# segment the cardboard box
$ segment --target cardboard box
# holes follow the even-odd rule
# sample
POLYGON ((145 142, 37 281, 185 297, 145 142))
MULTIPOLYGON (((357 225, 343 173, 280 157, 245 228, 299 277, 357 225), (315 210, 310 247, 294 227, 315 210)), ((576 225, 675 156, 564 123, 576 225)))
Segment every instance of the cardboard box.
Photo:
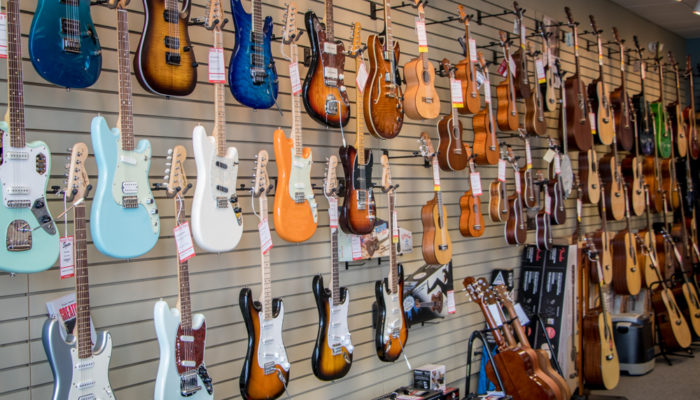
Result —
POLYGON ((409 325, 445 317, 449 314, 456 312, 454 296, 454 288, 451 263, 444 265, 424 265, 404 279, 404 308, 409 325))
POLYGON ((445 381, 445 372, 446 370, 444 365, 438 365, 428 364, 413 370, 414 378, 414 387, 420 389, 441 391, 446 388, 445 381))

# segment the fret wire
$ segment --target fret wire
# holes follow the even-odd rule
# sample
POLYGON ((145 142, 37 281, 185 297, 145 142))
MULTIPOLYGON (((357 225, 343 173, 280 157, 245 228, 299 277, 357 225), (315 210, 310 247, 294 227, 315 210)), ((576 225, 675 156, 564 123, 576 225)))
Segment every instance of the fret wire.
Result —
POLYGON ((12 0, 7 2, 8 20, 8 75, 12 75, 9 80, 9 89, 10 139, 12 147, 24 147, 26 143, 25 138, 23 87, 21 42, 21 37, 19 13, 19 1, 12 0))
POLYGON ((325 7, 325 28, 327 41, 334 42, 334 38, 333 7, 333 0, 326 0, 325 7))
POLYGON ((129 44, 128 21, 128 15, 126 10, 121 8, 117 10, 118 18, 118 46, 119 66, 118 70, 120 113, 119 118, 119 125, 122 144, 122 150, 130 151, 134 150, 133 124, 132 107, 131 82, 131 77, 129 57, 130 51, 129 44))
POLYGON ((79 358, 89 358, 92 354, 92 345, 90 327, 90 315, 89 286, 87 256, 86 231, 85 224, 85 205, 82 203, 74 206, 74 244, 75 264, 76 298, 76 324, 79 358))

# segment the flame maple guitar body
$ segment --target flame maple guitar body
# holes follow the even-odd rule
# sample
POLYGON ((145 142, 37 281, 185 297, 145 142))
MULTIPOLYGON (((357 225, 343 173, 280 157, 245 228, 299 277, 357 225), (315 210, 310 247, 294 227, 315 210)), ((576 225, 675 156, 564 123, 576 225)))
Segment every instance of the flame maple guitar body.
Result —
POLYGON ((665 347, 673 349, 690 347, 692 339, 690 329, 684 316, 674 298, 672 291, 666 288, 654 290, 651 297, 652 301, 652 305, 657 319, 660 332, 665 347))
POLYGON ((498 163, 499 157, 499 147, 494 131, 494 143, 491 143, 491 128, 489 113, 487 109, 485 108, 474 115, 472 119, 472 125, 474 133, 474 141, 472 146, 472 150, 474 155, 474 161, 478 164, 485 164, 494 165, 498 163))
POLYGON ((376 202, 371 188, 372 180, 373 156, 369 149, 364 149, 365 165, 360 165, 358 160, 357 149, 351 145, 344 147, 340 146, 339 153, 345 176, 346 187, 343 205, 340 209, 339 218, 340 225, 344 232, 356 234, 366 234, 371 232, 375 225, 376 221, 376 202), (365 189, 361 189, 363 181, 365 189), (361 195, 365 201, 360 201, 361 195))
POLYGON ((604 199, 606 209, 607 217, 618 221, 623 219, 625 215, 625 204, 624 187, 622 183, 623 176, 620 169, 616 163, 616 158, 612 152, 603 156, 599 161, 599 167, 600 175, 604 189, 605 195, 604 199))
POLYGON ((446 208, 442 205, 442 213, 444 220, 441 220, 438 208, 438 202, 436 197, 427 202, 421 209, 421 217, 423 228, 422 250, 425 261, 429 264, 443 265, 449 263, 452 257, 452 245, 447 226, 447 218, 446 208))
POLYGON ((587 383, 595 387, 601 387, 609 390, 617 386, 620 374, 619 365, 619 361, 612 334, 612 323, 610 315, 599 311, 594 311, 585 316, 583 321, 584 347, 584 370, 583 372, 587 383), (610 329, 605 329, 607 325, 610 329))
POLYGON ((464 106, 458 109, 458 112, 463 115, 468 114, 475 114, 481 110, 481 103, 479 91, 475 79, 470 79, 471 75, 469 68, 469 64, 467 58, 457 63, 455 71, 455 79, 461 80, 462 92, 464 102, 464 106))
POLYGON ((395 63, 395 71, 391 71, 392 66, 390 62, 384 59, 384 53, 382 41, 377 35, 370 35, 367 40, 368 55, 370 67, 368 77, 363 95, 363 110, 367 129, 372 135, 381 139, 390 139, 396 137, 399 133, 403 124, 404 112, 401 99, 402 93, 398 71, 398 63, 400 52, 398 41, 394 42, 394 48, 389 51, 393 51, 395 63), (391 75, 396 76, 396 81, 391 82, 391 75))
POLYGON ((462 135, 463 129, 461 121, 457 120, 459 126, 455 128, 452 114, 446 114, 437 124, 439 136, 438 157, 438 161, 441 168, 446 171, 457 171, 465 169, 468 163, 469 159, 465 144, 462 140, 462 135))
POLYGON ((459 202, 460 208, 459 229, 462 236, 469 237, 478 237, 482 236, 485 230, 485 222, 481 211, 480 196, 472 196, 472 191, 468 190, 460 198, 459 202))
POLYGON ((415 120, 432 119, 436 118, 440 112, 440 99, 434 86, 435 78, 435 70, 433 64, 428 61, 424 68, 423 58, 420 56, 404 64, 404 77, 406 81, 406 87, 404 93, 403 107, 407 117, 415 120))
MULTIPOLYGON (((503 382, 505 392, 512 396, 514 400, 546 400, 557 400, 557 397, 551 386, 546 383, 536 372, 535 368, 539 369, 536 359, 531 358, 529 354, 519 347, 514 348, 508 348, 496 354, 493 358, 500 376, 503 382)), ((486 374, 490 381, 499 389, 495 373, 491 363, 486 363, 486 374)))
POLYGON ((612 281, 615 292, 621 294, 635 295, 640 292, 642 284, 642 274, 638 264, 637 248, 633 234, 625 229, 623 229, 614 236, 612 243, 613 265, 613 276, 612 281))
POLYGON ((397 292, 393 293, 389 292, 389 285, 387 279, 375 282, 376 310, 376 318, 374 322, 375 330, 375 345, 378 357, 383 361, 388 362, 395 361, 400 356, 407 341, 408 333, 408 327, 403 308, 403 295, 404 277, 403 268, 401 264, 398 265, 398 275, 397 292))
POLYGON ((350 335, 348 330, 347 317, 349 301, 348 290, 340 286, 340 304, 333 304, 332 292, 323 286, 323 279, 321 275, 316 275, 313 280, 312 289, 314 294, 319 315, 319 327, 316 342, 311 359, 312 369, 316 377, 322 380, 329 381, 339 379, 346 375, 351 368, 353 355, 353 347, 350 343, 350 335))

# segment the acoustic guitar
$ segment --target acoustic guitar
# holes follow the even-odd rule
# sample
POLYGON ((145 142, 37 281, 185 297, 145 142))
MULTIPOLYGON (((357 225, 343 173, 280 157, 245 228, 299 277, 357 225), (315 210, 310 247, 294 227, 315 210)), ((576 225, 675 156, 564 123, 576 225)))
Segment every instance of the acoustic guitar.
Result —
MULTIPOLYGON (((591 268, 592 278, 594 282, 603 282, 603 284, 609 284, 613 279, 613 262, 612 237, 607 228, 607 215, 605 202, 599 202, 599 213, 601 220, 601 227, 591 235, 593 241, 598 249, 598 263, 600 264, 600 268, 591 268), (602 271, 602 275, 597 274, 602 271)), ((604 196, 604 188, 601 188, 601 193, 602 191, 604 196)))
POLYGON ((452 245, 447 224, 447 216, 446 209, 443 203, 442 192, 440 189, 439 170, 436 163, 436 155, 428 134, 422 131, 419 141, 421 154, 430 161, 433 169, 434 185, 434 189, 435 193, 433 199, 429 200, 421 209, 421 219, 423 226, 422 251, 424 260, 429 264, 445 265, 452 259, 452 245))
MULTIPOLYGON (((673 250, 671 245, 665 238, 661 230, 655 230, 656 253, 659 271, 664 280, 669 275, 673 264, 673 250)), ((666 192, 661 192, 662 202, 663 228, 666 231, 671 231, 672 227, 668 219, 668 204, 666 192)))
POLYGON ((680 90, 679 63, 674 58, 672 52, 668 51, 669 60, 672 65, 675 79, 675 91, 676 97, 675 101, 667 105, 666 108, 669 118, 669 122, 673 135, 673 142, 675 145, 675 151, 678 157, 684 158, 687 154, 688 148, 688 138, 686 133, 681 103, 680 90))
POLYGON ((657 262, 656 251, 657 247, 656 240, 656 236, 651 223, 651 215, 652 209, 650 201, 651 195, 648 185, 644 184, 644 190, 646 205, 646 227, 640 229, 636 235, 638 244, 639 266, 641 270, 643 283, 646 288, 650 288, 652 284, 657 280, 657 271, 655 270, 659 264, 657 262), (644 245, 647 250, 642 250, 644 245))
MULTIPOLYGON (((423 47, 419 47, 419 56, 404 64, 404 76, 406 83, 406 87, 404 92, 403 103, 404 110, 407 117, 415 120, 434 119, 440 114, 440 100, 434 85, 435 83, 435 70, 433 65, 428 58, 428 46, 423 47)), ((422 0, 414 0, 418 8, 418 22, 425 26, 425 17, 422 0)))
MULTIPOLYGON (((676 273, 680 275, 681 280, 681 284, 672 289, 677 303, 695 335, 700 332, 700 302, 697 292, 697 284, 694 278, 689 278, 689 274, 685 267, 688 263, 688 257, 680 252, 672 235, 665 231, 661 231, 662 234, 671 247, 674 255, 677 267, 676 273)), ((686 246, 687 242, 682 244, 686 246)))
POLYGON ((585 151, 579 151, 578 158, 578 174, 581 181, 584 201, 593 204, 598 204, 601 197, 601 191, 600 178, 598 168, 598 162, 597 153, 593 147, 592 147, 585 151))
POLYGON ((595 126, 592 126, 594 135, 598 142, 605 145, 610 145, 615 135, 615 125, 614 113, 610 103, 608 87, 605 82, 604 65, 603 51, 601 35, 602 31, 598 29, 594 18, 591 14, 589 17, 591 26, 596 36, 598 51, 598 56, 599 76, 588 85, 588 97, 591 101, 591 107, 595 115, 595 126))
POLYGON ((511 146, 507 148, 508 159, 514 171, 514 193, 508 199, 508 215, 504 229, 505 238, 507 243, 513 245, 517 245, 525 243, 527 239, 527 227, 526 214, 523 213, 523 202, 521 192, 521 180, 520 169, 517 161, 513 154, 511 146))
MULTIPOLYGON (((467 15, 465 7, 458 3, 459 19, 464 24, 465 34, 465 49, 466 55, 465 59, 458 62, 455 67, 455 79, 460 80, 462 88, 462 96, 464 100, 464 106, 458 109, 459 114, 475 114, 482 111, 480 97, 476 80, 475 66, 477 63, 477 57, 475 40, 470 38, 470 31, 469 24, 474 15, 467 15)), ((485 98, 485 101, 490 102, 490 99, 485 98)))
MULTIPOLYGON (((506 61, 506 75, 503 81, 498 84, 496 89, 497 97, 497 123, 500 130, 506 132, 512 132, 517 131, 520 126, 519 116, 516 104, 516 98, 514 85, 513 81, 515 72, 511 68, 511 63, 506 61)), ((511 60, 509 46, 509 41, 506 40, 506 33, 503 31, 499 31, 499 40, 504 53, 504 60, 511 60)))
POLYGON ((694 84, 693 73, 690 56, 688 56, 686 60, 685 78, 688 80, 691 95, 689 105, 683 109, 683 118, 688 139, 688 144, 690 155, 693 160, 700 158, 700 138, 697 131, 697 122, 695 110, 694 84))
POLYGON ((626 295, 636 295, 640 292, 642 284, 642 275, 639 266, 639 261, 636 244, 630 225, 630 213, 626 193, 624 197, 625 203, 624 215, 626 224, 625 228, 616 233, 612 241, 613 267, 613 288, 616 293, 626 295))
POLYGON ((481 191, 481 184, 480 175, 476 170, 473 156, 469 156, 469 173, 471 183, 470 187, 459 200, 460 212, 459 225, 460 233, 466 237, 478 237, 482 236, 485 230, 485 221, 481 212, 481 203, 480 199, 481 191))
POLYGON ((527 38, 527 34, 523 16, 525 12, 523 8, 519 6, 518 2, 514 1, 513 3, 515 18, 518 28, 517 33, 519 37, 519 49, 512 55, 513 61, 516 66, 515 77, 514 81, 515 93, 518 98, 529 99, 532 95, 532 90, 529 83, 529 77, 527 56, 528 47, 527 38))
POLYGON ((505 147, 501 147, 501 156, 498 162, 498 177, 492 181, 489 186, 489 214, 491 221, 495 223, 507 221, 509 213, 509 207, 506 183, 507 161, 505 155, 506 150, 505 147))
MULTIPOLYGON (((646 78, 646 63, 641 60, 640 67, 640 81, 641 89, 639 93, 632 96, 632 102, 638 123, 638 143, 641 154, 650 156, 655 154, 655 135, 654 128, 655 126, 653 116, 650 109, 650 106, 646 98, 645 84, 646 78)), ((638 59, 645 60, 644 49, 639 44, 637 36, 633 36, 638 59)))
MULTIPOLYGON (((467 150, 467 146, 462 139, 463 127, 458 115, 457 108, 452 103, 451 113, 444 116, 438 121, 437 126, 439 137, 440 138, 437 156, 440 168, 446 171, 457 171, 465 169, 468 163, 469 157, 467 150)), ((446 58, 441 61, 441 70, 444 75, 449 76, 450 80, 454 79, 455 70, 446 58)))
MULTIPOLYGON (((613 33, 620 52, 620 86, 610 93, 610 100, 614 113, 615 133, 618 147, 622 150, 631 151, 633 147, 637 148, 636 134, 636 130, 632 122, 632 116, 633 112, 631 103, 627 89, 627 85, 625 65, 625 51, 624 42, 620 37, 617 27, 613 27, 613 33)), ((634 198, 632 202, 634 210, 634 198)))
POLYGON ((630 200, 631 211, 637 216, 641 216, 646 211, 646 204, 644 192, 644 188, 645 182, 643 173, 644 169, 644 156, 640 155, 639 144, 636 133, 638 126, 636 116, 633 112, 631 116, 634 134, 633 141, 634 152, 622 159, 621 164, 622 175, 627 185, 628 190, 627 195, 630 200))
POLYGON ((542 51, 544 58, 543 62, 545 70, 545 81, 536 83, 541 87, 542 96, 544 96, 544 104, 545 110, 551 112, 556 111, 558 100, 556 97, 555 75, 562 72, 556 67, 556 61, 551 49, 550 42, 554 32, 548 32, 544 20, 540 21, 536 20, 536 32, 541 36, 543 51, 542 51))
MULTIPOLYGON (((655 140, 656 150, 659 157, 666 159, 671 158, 672 142, 671 144, 672 137, 671 128, 669 125, 669 117, 667 113, 665 98, 665 90, 660 90, 660 97, 654 102, 650 104, 650 109, 654 120, 655 130, 655 140)), ((663 58, 661 55, 661 49, 662 45, 658 42, 654 42, 654 47, 656 47, 656 52, 655 61, 657 66, 659 81, 659 87, 664 88, 663 58)))
POLYGON ((474 132, 474 140, 472 148, 475 163, 480 165, 487 164, 492 165, 498 163, 500 150, 496 135, 496 127, 494 122, 492 110, 490 80, 488 69, 482 53, 478 51, 479 66, 484 78, 483 84, 484 90, 485 107, 474 115, 472 119, 472 125, 474 132))
MULTIPOLYGON (((531 90, 531 95, 526 100, 525 128, 527 133, 531 135, 541 136, 547 136, 547 125, 544 116, 544 105, 542 96, 539 85, 536 81, 535 86, 535 90, 531 90)), ((533 70, 536 70, 536 61, 539 53, 532 51, 529 42, 528 44, 528 56, 532 57, 533 66, 533 70)))
MULTIPOLYGON (((569 197, 572 191, 574 182, 574 174, 570 157, 569 158, 568 141, 568 135, 567 130, 568 124, 567 119, 565 85, 561 83, 560 88, 561 105, 560 116, 561 143, 560 160, 560 176, 562 184, 562 188, 565 198, 569 197)), ((555 66, 559 72, 559 77, 560 81, 564 82, 565 72, 561 70, 558 59, 555 66)))
POLYGON ((601 158, 599 165, 599 171, 601 178, 601 183, 605 190, 606 195, 602 197, 605 203, 607 212, 607 217, 617 221, 622 220, 625 216, 625 189, 623 185, 623 177, 619 161, 619 157, 614 136, 613 139, 612 153, 608 153, 601 158))
MULTIPOLYGON (((536 242, 537 248, 541 250, 550 250, 552 246, 551 217, 552 199, 546 183, 545 184, 544 190, 538 189, 538 195, 537 194, 538 204, 541 203, 537 212, 535 220, 536 242), (540 192, 544 193, 544 201, 540 202, 540 192)), ((544 183, 544 177, 542 173, 538 173, 537 181, 544 183)), ((538 184, 538 188, 543 186, 538 184)))
MULTIPOLYGON (((568 140, 573 143, 577 150, 584 152, 592 148, 593 140, 591 126, 591 121, 588 108, 589 104, 587 92, 585 88, 585 84, 581 75, 579 57, 578 26, 573 17, 569 8, 565 6, 565 11, 567 15, 568 22, 573 31, 574 40, 575 74, 566 79, 564 84, 566 100, 567 128, 568 140)), ((584 187, 586 186, 586 182, 582 178, 584 187)))

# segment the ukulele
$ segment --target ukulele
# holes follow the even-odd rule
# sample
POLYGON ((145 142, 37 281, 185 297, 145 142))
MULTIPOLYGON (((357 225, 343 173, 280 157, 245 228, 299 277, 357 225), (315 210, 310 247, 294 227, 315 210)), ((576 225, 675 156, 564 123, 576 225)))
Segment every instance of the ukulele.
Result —
POLYGON ((546 30, 545 21, 536 21, 536 31, 542 38, 543 56, 546 57, 546 62, 543 61, 545 68, 545 81, 538 84, 544 97, 544 105, 545 111, 556 111, 558 101, 556 97, 554 80, 555 82, 555 68, 560 74, 563 72, 557 69, 555 58, 551 51, 550 42, 553 32, 547 32, 546 30))
MULTIPOLYGON (((549 191, 546 186, 543 190, 538 190, 544 193, 544 201, 537 212, 535 220, 536 234, 536 244, 539 250, 550 250, 552 246, 551 223, 551 215, 552 199, 549 191)), ((538 182, 543 182, 544 178, 542 174, 538 172, 538 182)), ((539 203, 540 196, 538 193, 537 198, 539 203)))
POLYGON ((615 234, 612 241, 613 267, 613 277, 612 281, 615 292, 619 294, 630 295, 636 295, 640 292, 642 284, 642 275, 639 267, 637 251, 634 238, 630 228, 630 216, 628 200, 626 194, 624 195, 625 207, 624 215, 626 224, 624 228, 615 234))
MULTIPOLYGON (((458 115, 456 106, 452 103, 451 113, 444 116, 440 119, 437 125, 439 137, 439 144, 437 158, 440 168, 446 171, 457 171, 465 169, 468 163, 467 145, 462 140, 463 127, 458 115)), ((454 78, 454 69, 446 58, 441 61, 441 71, 449 77, 451 82, 454 78)))
MULTIPOLYGON (((192 313, 191 304, 188 262, 178 251, 178 301, 172 310, 164 300, 158 301, 154 307, 154 323, 160 350, 160 357, 155 386, 154 400, 186 399, 209 400, 214 399, 212 381, 204 363, 206 335, 206 325, 204 315, 192 313)), ((166 196, 174 198, 175 220, 176 231, 187 228, 185 201, 184 196, 192 185, 188 184, 184 167, 187 155, 184 146, 178 145, 172 150, 172 163, 167 173, 166 196)))
MULTIPOLYGON (((575 74, 566 79, 564 84, 566 100, 567 128, 568 140, 572 142, 579 151, 584 152, 592 148, 593 140, 591 126, 591 118, 589 114, 589 102, 583 79, 580 70, 578 36, 578 23, 574 22, 570 9, 565 6, 565 11, 567 15, 568 22, 573 31, 574 40, 575 74)), ((585 179, 582 178, 584 189, 587 185, 585 179)))
POLYGON ((452 245, 447 224, 447 216, 446 209, 443 203, 442 194, 440 187, 439 172, 436 162, 436 155, 428 134, 422 131, 420 138, 420 150, 423 156, 430 161, 433 169, 434 181, 434 198, 428 201, 421 209, 421 219, 423 227, 422 251, 424 260, 429 264, 445 265, 452 259, 452 245))
MULTIPOLYGON (((433 64, 428 60, 427 47, 419 47, 420 56, 404 64, 404 76, 406 83, 406 88, 404 92, 403 103, 404 110, 407 117, 415 120, 434 119, 440 114, 440 99, 434 86, 435 80, 435 70, 433 64)), ((418 11, 418 23, 425 24, 425 17, 422 0, 414 0, 417 5, 418 11)))
MULTIPOLYGON (((672 141, 669 123, 669 117, 667 113, 665 99, 665 90, 660 90, 660 96, 658 100, 650 104, 650 109, 654 120, 655 130, 655 140, 657 153, 659 157, 666 159, 670 158, 672 148, 671 139, 672 141)), ((662 44, 654 41, 656 49, 655 63, 656 62, 659 75, 659 87, 664 89, 663 66, 661 52, 662 44)))
MULTIPOLYGON (((239 381, 241 394, 244 399, 255 400, 269 400, 277 398, 285 391, 289 380, 290 366, 282 338, 284 307, 281 299, 272 297, 270 257, 271 238, 268 249, 263 249, 266 244, 261 241, 261 269, 262 275, 260 301, 253 301, 251 288, 242 287, 239 297, 239 304, 248 335, 246 356, 244 360, 239 381)), ((260 237, 269 236, 267 194, 272 189, 266 169, 269 159, 267 151, 262 150, 256 155, 253 194, 259 200, 260 237)))
POLYGON ((331 286, 325 289, 322 274, 314 275, 312 287, 319 315, 319 324, 317 337, 311 359, 313 372, 316 377, 325 381, 340 379, 348 373, 352 364, 354 346, 352 345, 348 325, 348 309, 350 300, 347 288, 339 286, 338 249, 338 223, 336 210, 338 197, 337 195, 338 185, 335 172, 337 164, 337 156, 331 155, 328 160, 324 186, 324 193, 329 203, 329 212, 331 244, 331 286))
POLYGON ((391 232, 389 262, 389 273, 388 278, 375 282, 376 310, 376 318, 373 324, 375 328, 374 338, 377 355, 381 361, 390 362, 395 361, 401 354, 406 343, 408 335, 408 328, 403 305, 403 295, 404 279, 403 266, 397 263, 398 228, 396 224, 397 218, 395 208, 395 191, 398 185, 392 185, 388 157, 382 154, 381 161, 383 167, 382 182, 383 191, 388 194, 389 232, 391 232))
POLYGON ((302 89, 303 104, 309 116, 321 124, 337 128, 348 124, 350 118, 350 103, 344 82, 345 48, 343 42, 334 38, 333 0, 325 0, 324 4, 325 16, 323 25, 318 19, 315 13, 310 10, 306 12, 304 20, 309 37, 311 52, 311 60, 302 89))
MULTIPOLYGON (((613 252, 611 242, 612 238, 607 228, 607 214, 605 202, 599 202, 599 213, 601 220, 601 228, 596 231, 592 234, 592 239, 599 250, 598 259, 601 268, 590 269, 594 282, 601 282, 604 284, 610 284, 613 278, 613 252), (603 275, 596 275, 597 273, 602 271, 603 275)), ((604 195, 604 188, 601 189, 604 195)))
POLYGON ((562 176, 561 161, 561 155, 558 147, 551 144, 549 148, 554 148, 555 154, 553 161, 553 167, 551 171, 549 182, 547 184, 547 190, 548 194, 551 199, 551 223, 555 225, 563 225, 566 221, 566 211, 564 187, 562 176))
MULTIPOLYGON (((682 280, 680 287, 677 287, 672 290, 675 296, 676 302, 683 313, 686 319, 690 324, 695 335, 700 332, 700 303, 697 292, 697 284, 694 278, 691 280, 685 266, 688 261, 687 257, 689 249, 686 249, 685 257, 679 251, 672 235, 665 231, 661 231, 662 234, 671 247, 675 257, 676 263, 679 268, 676 272, 680 272, 680 276, 682 280)), ((688 242, 683 240, 687 238, 687 231, 682 240, 681 240, 686 247, 688 242)))
POLYGON ((517 22, 520 48, 511 56, 516 66, 514 86, 515 88, 515 95, 520 98, 528 100, 532 95, 532 90, 529 83, 529 77, 527 57, 527 52, 528 48, 526 28, 524 25, 524 21, 523 17, 525 10, 519 6, 518 2, 514 1, 513 3, 515 18, 517 22))
MULTIPOLYGON (((544 106, 541 92, 539 84, 535 83, 535 90, 531 90, 531 95, 526 100, 525 128, 527 133, 531 135, 541 136, 547 136, 547 125, 544 116, 544 106)), ((536 72, 536 62, 539 52, 532 52, 529 42, 528 44, 528 55, 532 58, 533 68, 536 72)))
MULTIPOLYGON (((645 83, 646 77, 646 62, 640 61, 640 81, 641 89, 640 93, 632 96, 632 102, 638 123, 638 143, 641 154, 648 156, 656 154, 655 149, 655 123, 650 109, 650 105, 646 99, 645 83)), ((639 60, 645 60, 643 53, 644 49, 640 47, 637 35, 633 37, 639 60)))
POLYGON ((507 166, 506 164, 505 147, 500 148, 501 156, 498 163, 498 177, 492 181, 489 186, 489 214, 491 221, 495 223, 508 221, 509 207, 507 192, 506 177, 507 166))
MULTIPOLYGON (((560 175, 562 184, 562 188, 565 198, 569 197, 573 188, 574 180, 574 174, 570 158, 568 154, 568 135, 567 130, 568 124, 567 120, 565 86, 563 83, 560 87, 561 106, 560 115, 561 143, 562 145, 560 155, 560 175)), ((564 80, 565 73, 560 67, 557 59, 557 69, 559 72, 559 78, 562 83, 564 80)))
MULTIPOLYGON (((207 136, 205 128, 199 124, 193 129, 192 142, 197 172, 197 184, 193 199, 191 221, 193 238, 198 245, 207 251, 219 253, 233 250, 238 244, 243 234, 243 223, 241 210, 236 192, 239 158, 237 147, 226 147, 225 83, 214 83, 215 98, 214 102, 215 118, 212 136, 207 136)), ((214 32, 214 48, 223 49, 223 27, 229 21, 225 18, 221 0, 210 0, 205 27, 214 32)))
POLYGON ((466 237, 478 237, 482 236, 485 230, 485 221, 481 212, 481 203, 480 199, 481 191, 481 184, 480 175, 476 170, 473 156, 469 156, 469 173, 471 183, 470 187, 459 200, 460 212, 459 225, 460 233, 466 237))
MULTIPOLYGON (((506 75, 503 81, 498 84, 496 89, 497 97, 497 123, 500 130, 506 132, 513 132, 518 130, 520 126, 519 116, 516 104, 515 90, 513 80, 515 71, 512 71, 510 62, 506 62, 506 75)), ((499 31, 499 40, 504 53, 504 60, 510 60, 509 42, 506 38, 506 33, 503 31, 499 31)))
POLYGON ((385 29, 384 41, 377 35, 370 35, 367 40, 367 45, 370 66, 366 83, 363 94, 363 108, 366 126, 372 136, 382 139, 390 139, 396 137, 399 133, 403 124, 404 112, 401 100, 403 96, 398 68, 400 52, 398 41, 394 41, 392 34, 392 29, 390 12, 391 8, 390 0, 384 0, 384 15, 385 29))
MULTIPOLYGON (((474 15, 467 15, 465 7, 459 4, 458 7, 460 21, 464 24, 465 34, 465 49, 466 55, 465 59, 457 63, 455 73, 455 79, 460 80, 462 88, 462 96, 464 100, 464 106, 458 109, 459 114, 473 114, 480 113, 484 111, 481 107, 481 103, 476 79, 475 64, 477 64, 477 56, 475 40, 470 38, 470 31, 469 24, 474 15)), ((490 98, 487 98, 485 92, 485 101, 490 104, 490 98)), ((483 84, 488 84, 488 76, 486 80, 483 84)))
MULTIPOLYGON (((343 205, 340 210, 339 220, 342 230, 347 233, 359 234, 366 234, 372 231, 376 222, 376 205, 373 190, 372 178, 373 158, 372 152, 364 147, 364 137, 362 107, 356 102, 356 135, 355 146, 340 146, 339 153, 345 176, 345 193, 343 205)), ((355 22, 353 30, 353 39, 351 52, 354 56, 356 71, 361 67, 361 25, 355 22)), ((356 87, 356 99, 360 99, 362 91, 356 87)))
POLYGON ((616 133, 617 144, 621 150, 631 151, 633 147, 637 148, 636 137, 636 130, 632 122, 632 108, 629 96, 627 90, 627 86, 625 66, 625 53, 624 42, 620 37, 617 27, 613 27, 613 33, 620 52, 620 75, 621 85, 610 93, 610 100, 614 113, 615 135, 616 133))
POLYGON ((680 90, 679 63, 675 61, 672 52, 668 51, 668 56, 671 64, 672 64, 675 77, 675 86, 676 100, 666 106, 666 108, 669 118, 669 124, 673 133, 673 141, 675 145, 675 150, 678 156, 682 158, 687 155, 688 145, 688 140, 685 127, 681 103, 680 90))
POLYGON ((644 156, 640 155, 639 142, 637 139, 637 121, 636 116, 633 112, 630 116, 632 121, 633 130, 634 134, 633 138, 634 152, 622 159, 621 164, 622 175, 627 185, 628 190, 627 195, 630 200, 631 210, 636 216, 640 216, 645 212, 646 206, 644 191, 644 187, 645 183, 644 179, 643 170, 644 156))
POLYGON ((615 136, 613 138, 613 152, 605 155, 601 158, 599 165, 599 172, 601 176, 602 186, 605 190, 606 196, 602 196, 606 205, 607 217, 617 221, 625 218, 625 201, 622 172, 620 166, 615 136))
POLYGON ((638 250, 641 254, 639 258, 639 265, 642 271, 642 277, 645 287, 650 288, 652 283, 656 281, 658 271, 656 269, 658 264, 657 263, 656 251, 657 247, 656 240, 656 236, 651 223, 651 214, 652 210, 650 202, 651 197, 649 188, 645 183, 644 190, 646 205, 646 227, 639 230, 637 234, 638 250), (645 246, 647 250, 643 251, 642 246, 645 246))
POLYGON ((485 107, 474 115, 472 119, 472 125, 474 132, 474 140, 472 148, 475 163, 480 165, 487 164, 492 165, 498 163, 500 150, 496 135, 496 127, 494 123, 492 110, 489 72, 485 61, 481 52, 478 52, 479 66, 485 78, 482 84, 484 88, 484 93, 485 107))
MULTIPOLYGON (((300 98, 298 93, 292 95, 292 122, 290 138, 286 137, 282 129, 275 129, 273 136, 273 142, 278 174, 277 183, 277 190, 275 190, 273 219, 276 232, 282 239, 292 242, 302 242, 310 238, 316 230, 318 215, 318 208, 311 183, 312 149, 302 147, 302 126, 300 98)), ((295 12, 286 12, 283 36, 283 43, 288 44, 290 53, 290 63, 297 63, 297 42, 300 36, 295 24, 295 12)))
POLYGON ((690 56, 688 56, 686 60, 686 68, 684 76, 688 79, 691 96, 689 105, 683 109, 683 119, 685 123, 685 128, 688 138, 688 145, 691 157, 694 161, 700 158, 700 139, 697 130, 697 122, 695 110, 694 84, 693 73, 690 56))
POLYGON ((507 147, 508 159, 513 169, 514 173, 515 188, 514 192, 508 199, 508 207, 509 211, 504 230, 505 239, 508 244, 515 245, 524 244, 527 239, 527 225, 526 216, 523 212, 523 202, 521 192, 521 180, 520 169, 517 161, 513 154, 511 146, 507 147))
POLYGON ((538 200, 535 194, 535 186, 533 178, 533 171, 529 137, 524 134, 522 130, 520 130, 520 138, 524 140, 525 146, 526 162, 525 166, 521 171, 524 187, 523 189, 525 194, 523 197, 524 204, 526 208, 535 208, 538 204, 538 200))
POLYGON ((594 136, 600 144, 610 145, 615 135, 615 123, 614 114, 610 103, 609 92, 604 77, 604 63, 602 41, 601 36, 602 30, 598 30, 594 17, 589 14, 590 23, 597 40, 598 56, 599 76, 588 85, 588 97, 591 101, 591 107, 595 115, 595 126, 592 125, 594 136))
MULTIPOLYGON (((42 341, 54 380, 52 400, 77 400, 86 399, 113 400, 114 396, 109 381, 109 366, 112 350, 112 336, 106 331, 96 332, 96 343, 92 344, 88 273, 88 261, 85 202, 91 187, 85 165, 88 155, 87 145, 83 143, 76 143, 71 150, 71 154, 67 176, 67 186, 65 190, 66 201, 73 203, 71 207, 74 211, 74 239, 76 315, 73 330, 64 340, 62 336, 62 321, 52 317, 45 321, 42 331, 42 341), (90 384, 84 385, 87 380, 90 384)), ((9 0, 10 24, 14 23, 13 18, 18 17, 19 5, 9 0)))

